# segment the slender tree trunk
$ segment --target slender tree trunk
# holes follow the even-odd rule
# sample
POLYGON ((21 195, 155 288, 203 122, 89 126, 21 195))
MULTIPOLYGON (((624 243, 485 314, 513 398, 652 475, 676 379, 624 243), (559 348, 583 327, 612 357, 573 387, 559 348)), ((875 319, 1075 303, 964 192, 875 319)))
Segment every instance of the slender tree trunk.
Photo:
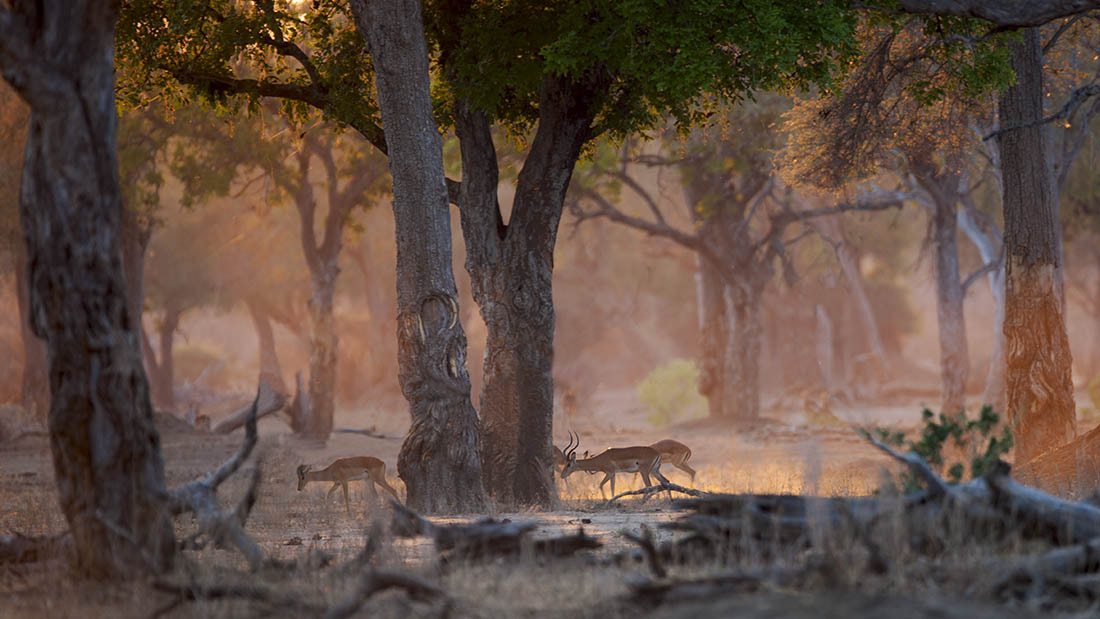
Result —
POLYGON ((30 321, 30 293, 28 288, 27 273, 28 266, 25 253, 25 247, 19 247, 16 252, 16 288, 24 356, 21 399, 23 408, 35 419, 46 423, 50 400, 46 343, 34 333, 30 321))
POLYGON ((122 251, 124 275, 126 279, 127 306, 130 314, 136 325, 141 327, 144 305, 144 270, 146 253, 152 234, 152 227, 143 225, 131 208, 124 207, 122 219, 122 251))
POLYGON ((31 106, 21 197, 21 219, 28 255, 31 323, 35 333, 47 341, 51 395, 49 430, 59 500, 72 534, 78 570, 98 576, 147 574, 169 568, 177 548, 165 504, 163 464, 134 322, 128 311, 120 241, 122 206, 117 174, 113 52, 116 2, 46 1, 32 6, 19 2, 19 13, 1 30, 0 65, 4 76, 31 106))
POLYGON ((479 451, 478 419, 470 400, 470 382, 466 367, 466 341, 458 315, 457 291, 451 265, 451 231, 442 155, 442 143, 431 108, 428 57, 418 0, 401 0, 383 3, 352 0, 351 4, 359 30, 371 50, 393 181, 397 253, 399 377, 404 395, 409 400, 412 425, 398 457, 398 470, 407 487, 407 504, 411 509, 427 512, 482 511, 486 505, 479 451))
POLYGON ((816 303, 814 310, 815 314, 816 332, 815 349, 819 371, 827 392, 831 394, 838 392, 837 380, 834 373, 833 366, 835 360, 834 339, 832 323, 824 306, 816 303))
POLYGON ((938 329, 941 364, 942 396, 941 413, 955 414, 965 410, 965 391, 969 373, 969 360, 964 311, 964 293, 960 277, 957 238, 956 193, 954 188, 948 186, 954 179, 928 175, 922 178, 922 183, 932 195, 932 240, 936 258, 935 267, 938 329))
POLYGON ((338 340, 334 326, 333 305, 336 274, 335 269, 325 268, 324 272, 313 276, 313 293, 309 302, 311 326, 311 340, 309 364, 309 406, 304 418, 300 420, 300 432, 304 437, 320 440, 327 440, 333 427, 335 405, 336 361, 338 340))
POLYGON ((1017 438, 1016 462, 1025 462, 1075 437, 1075 409, 1071 376, 1071 356, 1059 295, 1057 272, 1060 265, 1057 208, 1053 202, 1051 173, 1047 152, 1047 125, 1038 123, 1043 118, 1042 55, 1038 28, 1025 29, 1022 42, 1010 43, 1017 82, 1003 94, 999 102, 1000 126, 1009 130, 1000 137, 1006 253, 1006 310, 1005 314, 1007 411, 1017 438))
POLYGON ((844 237, 840 215, 821 218, 819 226, 828 236, 828 240, 833 244, 836 257, 846 280, 851 296, 865 329, 872 354, 880 364, 886 364, 886 353, 877 320, 865 289, 856 254, 844 237))
MULTIPOLYGON (((987 277, 994 305, 993 341, 991 349, 989 365, 981 404, 992 406, 994 410, 1003 412, 1005 399, 1005 355, 1004 348, 1005 270, 1003 266, 989 273, 987 277)), ((958 212, 958 223, 978 250, 983 262, 989 264, 999 259, 1003 241, 993 237, 1000 235, 996 230, 981 230, 971 214, 975 209, 969 201, 969 196, 963 196, 964 208, 958 212)))
POLYGON ((159 359, 156 365, 156 371, 152 378, 152 387, 153 399, 157 406, 164 409, 171 410, 175 409, 174 386, 174 362, 173 357, 174 339, 181 317, 181 311, 170 303, 165 309, 163 318, 158 326, 157 332, 159 352, 159 359))
POLYGON ((281 365, 277 353, 273 329, 267 312, 260 301, 249 299, 245 302, 257 332, 258 342, 259 372, 259 382, 267 382, 275 392, 286 395, 290 393, 284 380, 281 365))

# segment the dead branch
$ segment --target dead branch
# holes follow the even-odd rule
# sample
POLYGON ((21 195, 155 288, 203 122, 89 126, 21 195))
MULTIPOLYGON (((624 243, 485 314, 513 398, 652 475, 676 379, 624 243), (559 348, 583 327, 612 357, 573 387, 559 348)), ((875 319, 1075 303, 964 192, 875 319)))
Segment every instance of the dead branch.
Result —
POLYGON ((296 611, 309 616, 317 616, 326 611, 324 606, 303 600, 299 595, 283 594, 264 587, 247 585, 212 585, 193 583, 179 583, 163 580, 157 580, 152 583, 153 589, 175 595, 175 601, 168 606, 158 610, 153 616, 158 616, 177 606, 182 602, 230 599, 257 602, 282 610, 296 611))
POLYGON ((407 592, 413 599, 426 600, 441 598, 447 599, 445 593, 440 589, 424 580, 412 575, 371 569, 363 574, 361 584, 353 593, 340 603, 328 609, 323 615, 325 619, 344 619, 355 614, 361 607, 366 602, 377 593, 390 589, 401 589, 407 592))
POLYGON ((172 515, 179 515, 190 512, 195 514, 200 532, 221 545, 229 544, 237 548, 247 559, 253 572, 264 564, 263 553, 257 544, 244 532, 243 525, 255 501, 260 476, 258 467, 253 473, 248 490, 240 503, 232 510, 220 509, 217 498, 217 488, 241 466, 251 453, 258 441, 257 424, 257 410, 266 385, 262 381, 245 422, 246 437, 239 450, 216 470, 199 479, 169 492, 172 515))
POLYGON ((333 431, 337 433, 347 433, 360 434, 369 437, 387 440, 403 440, 402 437, 386 435, 376 430, 374 426, 367 428, 351 428, 343 427, 335 428, 333 431))
POLYGON ((951 493, 950 489, 946 483, 936 475, 922 458, 915 454, 901 454, 878 440, 868 431, 864 431, 864 435, 870 443, 893 458, 904 463, 917 475, 924 480, 935 496, 945 496, 951 493))
POLYGON ((671 482, 662 482, 662 483, 645 487, 637 490, 625 491, 618 494, 607 500, 606 506, 622 497, 638 495, 644 495, 642 501, 644 502, 654 495, 662 491, 674 491, 694 497, 705 497, 710 496, 710 493, 693 489, 687 488, 671 482))
POLYGON ((255 415, 257 419, 283 409, 287 402, 287 395, 272 390, 266 381, 261 381, 257 398, 253 403, 238 410, 212 425, 210 432, 217 434, 227 434, 241 427, 247 423, 249 415, 253 414, 253 408, 256 407, 255 415))
POLYGON ((1016 528, 1028 536, 1046 539, 1055 544, 1089 543, 1100 538, 1100 508, 1086 501, 1080 502, 1065 501, 1036 489, 1018 484, 1007 476, 1008 466, 1003 464, 984 478, 992 495, 992 503, 1002 512, 1012 517, 1016 528))

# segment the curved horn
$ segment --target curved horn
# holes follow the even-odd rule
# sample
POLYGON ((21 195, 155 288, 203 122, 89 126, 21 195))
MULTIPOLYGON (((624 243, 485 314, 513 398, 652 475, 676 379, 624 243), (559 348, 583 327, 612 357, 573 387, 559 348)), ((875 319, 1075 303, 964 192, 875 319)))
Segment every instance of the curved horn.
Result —
POLYGON ((572 438, 574 438, 574 443, 571 450, 567 455, 567 459, 573 457, 576 451, 579 446, 579 435, 574 432, 570 432, 572 438))

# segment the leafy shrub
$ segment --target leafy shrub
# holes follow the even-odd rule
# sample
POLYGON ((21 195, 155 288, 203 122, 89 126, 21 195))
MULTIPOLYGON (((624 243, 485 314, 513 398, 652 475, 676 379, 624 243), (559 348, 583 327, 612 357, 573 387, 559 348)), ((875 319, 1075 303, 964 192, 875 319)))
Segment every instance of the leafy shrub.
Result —
POLYGON ((650 411, 646 418, 656 426, 660 427, 676 421, 706 416, 707 399, 698 392, 700 371, 693 361, 682 359, 675 359, 651 371, 637 386, 638 400, 650 411))
MULTIPOLYGON (((979 477, 991 469, 994 464, 1015 445, 1011 431, 1006 424, 998 436, 993 434, 1000 419, 990 406, 983 406, 977 419, 969 419, 965 411, 952 416, 941 413, 938 417, 926 408, 922 413, 923 427, 917 440, 907 440, 904 432, 892 431, 882 428, 875 428, 873 433, 884 442, 899 447, 906 447, 919 456, 950 483, 955 484, 963 480, 969 462, 969 479, 979 477), (945 453, 946 448, 954 457, 945 453)), ((905 471, 895 483, 891 482, 885 489, 899 486, 904 493, 919 490, 923 485, 921 480, 910 471, 905 471)))

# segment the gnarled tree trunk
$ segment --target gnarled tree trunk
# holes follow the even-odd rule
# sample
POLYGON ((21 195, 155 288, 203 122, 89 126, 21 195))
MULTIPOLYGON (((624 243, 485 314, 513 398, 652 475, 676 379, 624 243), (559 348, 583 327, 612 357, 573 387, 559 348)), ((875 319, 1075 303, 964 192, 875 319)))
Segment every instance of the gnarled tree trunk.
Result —
POLYGON ((739 422, 756 422, 760 416, 760 383, 759 372, 763 333, 760 314, 760 296, 763 291, 750 287, 746 292, 731 295, 733 324, 732 335, 727 343, 733 350, 727 350, 726 357, 732 363, 728 369, 728 384, 726 392, 727 413, 739 422))
MULTIPOLYGON (((993 342, 991 348, 989 366, 981 403, 990 406, 996 411, 1003 412, 1005 408, 1005 344, 1004 329, 1005 305, 1005 270, 1003 265, 989 273, 987 277, 994 305, 993 342)), ((984 230, 980 228, 975 218, 976 211, 968 196, 963 195, 964 208, 958 212, 958 224, 978 250, 983 262, 989 264, 999 260, 1003 240, 996 229, 989 226, 984 230)))
POLYGON ((144 277, 145 257, 152 235, 152 227, 143 223, 132 209, 124 206, 122 218, 122 250, 124 275, 126 280, 127 307, 134 323, 141 328, 144 305, 144 277))
POLYGON ((1005 316, 1007 412, 1017 439, 1016 461, 1024 462, 1075 437, 1075 409, 1071 376, 1071 357, 1060 296, 1057 272, 1061 263, 1057 230, 1059 223, 1052 193, 1053 183, 1047 153, 1046 125, 1039 123, 1043 117, 1042 56, 1038 30, 1032 27, 1024 31, 1022 41, 1010 43, 1017 82, 1003 94, 999 102, 1000 126, 1007 131, 1000 136, 1006 259, 1006 307, 1005 316))
POLYGON ((700 299, 703 319, 700 332, 701 351, 699 393, 707 398, 709 416, 713 418, 728 418, 730 413, 727 409, 726 390, 725 386, 728 382, 729 357, 726 352, 737 345, 733 340, 733 318, 730 314, 727 302, 726 287, 715 266, 704 260, 700 260, 701 285, 700 299))
POLYGON ((302 436, 325 441, 332 432, 335 408, 336 358, 338 340, 334 328, 333 304, 335 284, 335 272, 328 277, 314 275, 313 293, 309 302, 311 332, 309 366, 309 406, 303 418, 299 420, 299 431, 302 436))
POLYGON ((430 101, 428 57, 418 1, 404 0, 382 3, 352 0, 351 4, 359 31, 367 40, 372 55, 393 180, 397 254, 399 377, 403 392, 410 404, 411 428, 398 456, 398 470, 407 487, 407 505, 414 510, 434 513, 484 510, 486 503, 479 452, 478 420, 470 399, 470 382, 466 367, 466 340, 458 318, 457 295, 451 264, 451 232, 442 156, 442 140, 437 130, 430 101))
POLYGON ((133 318, 128 310, 120 240, 122 204, 117 175, 113 51, 117 3, 104 1, 46 2, 0 6, 0 70, 31 108, 21 199, 21 218, 28 255, 31 326, 47 342, 51 393, 49 429, 59 500, 72 534, 78 569, 92 575, 137 574, 168 569, 176 552, 171 519, 167 516, 162 460, 133 318))
POLYGON ((553 401, 553 342, 555 317, 552 296, 553 251, 568 184, 591 122, 592 85, 549 76, 542 82, 539 128, 518 179, 511 220, 506 227, 497 202, 498 167, 486 116, 460 104, 457 118, 463 165, 463 179, 460 206, 472 291, 488 330, 480 406, 484 438, 482 446, 487 488, 502 504, 550 507, 557 495, 550 475, 553 401))

